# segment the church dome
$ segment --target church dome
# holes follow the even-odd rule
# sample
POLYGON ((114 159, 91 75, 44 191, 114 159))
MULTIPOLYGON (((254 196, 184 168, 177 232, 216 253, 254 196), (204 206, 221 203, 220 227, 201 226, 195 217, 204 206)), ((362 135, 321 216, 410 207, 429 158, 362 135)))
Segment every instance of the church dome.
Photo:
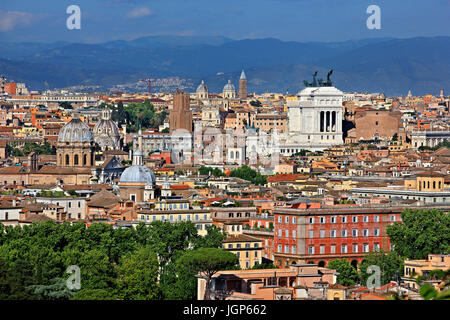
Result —
POLYGON ((235 92, 235 87, 231 82, 231 80, 228 80, 228 83, 224 86, 223 91, 224 92, 228 91, 232 91, 235 92))
POLYGON ((207 92, 208 92, 208 90, 206 86, 206 85, 202 79, 200 86, 199 84, 198 88, 197 86, 196 93, 207 92))
POLYGON ((91 131, 90 127, 77 117, 75 115, 70 122, 69 122, 61 128, 58 137, 58 142, 67 143, 83 143, 87 142, 90 143, 94 140, 92 131, 91 131))
POLYGON ((97 142, 100 147, 110 147, 115 148, 119 147, 120 139, 119 129, 117 125, 113 120, 109 119, 102 119, 97 122, 94 128, 93 132, 96 144, 97 142))
POLYGON ((155 184, 156 180, 153 172, 148 167, 141 165, 134 165, 125 169, 120 178, 120 182, 129 183, 144 183, 148 185, 152 185, 155 184))

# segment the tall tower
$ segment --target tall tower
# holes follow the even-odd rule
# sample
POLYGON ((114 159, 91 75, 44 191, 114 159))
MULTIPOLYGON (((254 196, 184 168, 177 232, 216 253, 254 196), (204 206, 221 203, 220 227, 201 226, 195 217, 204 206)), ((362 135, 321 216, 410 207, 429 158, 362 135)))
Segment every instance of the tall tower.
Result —
POLYGON ((173 98, 173 107, 170 113, 170 133, 177 129, 184 129, 191 133, 192 133, 192 112, 190 109, 190 97, 189 93, 185 92, 180 92, 177 88, 173 98))
POLYGON ((239 99, 243 100, 246 99, 247 99, 247 81, 246 76, 244 70, 242 70, 241 75, 239 81, 239 99))

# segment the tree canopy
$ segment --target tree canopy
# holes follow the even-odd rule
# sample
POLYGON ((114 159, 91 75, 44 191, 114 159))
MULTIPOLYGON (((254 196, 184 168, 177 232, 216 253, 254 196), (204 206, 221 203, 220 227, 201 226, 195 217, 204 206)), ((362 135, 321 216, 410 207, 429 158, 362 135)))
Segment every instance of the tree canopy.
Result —
POLYGON ((380 267, 381 275, 381 286, 388 283, 395 278, 396 275, 401 276, 403 275, 403 258, 399 256, 396 252, 391 251, 386 253, 382 250, 379 252, 371 252, 365 256, 359 268, 361 282, 363 286, 366 284, 368 279, 371 275, 367 270, 369 266, 374 265, 380 267))
POLYGON ((265 185, 267 182, 267 178, 259 173, 255 170, 251 169, 249 166, 245 165, 241 167, 231 171, 229 176, 231 177, 235 177, 240 178, 244 180, 250 181, 254 184, 259 185, 265 185))
MULTIPOLYGON (((116 228, 103 223, 94 223, 88 227, 82 222, 58 224, 51 221, 22 226, 5 226, 0 223, 0 299, 143 299, 196 298, 196 278, 177 264, 177 260, 184 254, 194 250, 205 248, 218 248, 222 246, 223 233, 216 227, 208 227, 206 236, 199 236, 195 226, 191 221, 175 223, 156 221, 149 225, 141 224, 134 228, 116 228), (68 277, 67 268, 73 265, 78 266, 80 271, 81 290, 68 290, 63 284, 68 277), (185 291, 186 287, 183 283, 188 283, 189 291, 185 291)), ((218 259, 219 266, 223 260, 218 259)))
POLYGON ((408 209, 402 212, 402 221, 393 224, 387 227, 387 234, 397 253, 402 256, 409 259, 425 259, 429 253, 437 253, 448 254, 450 250, 450 216, 442 211, 434 209, 414 210, 408 209))
POLYGON ((347 259, 336 259, 329 262, 327 267, 331 269, 335 269, 339 274, 337 277, 337 282, 342 285, 346 286, 350 286, 355 285, 359 278, 356 270, 350 263, 347 259))
POLYGON ((210 300, 210 284, 212 276, 218 271, 231 267, 238 264, 238 259, 236 255, 230 252, 221 249, 213 248, 201 248, 195 250, 189 251, 182 255, 177 262, 178 268, 186 268, 188 273, 195 274, 199 273, 206 279, 205 300, 210 300))

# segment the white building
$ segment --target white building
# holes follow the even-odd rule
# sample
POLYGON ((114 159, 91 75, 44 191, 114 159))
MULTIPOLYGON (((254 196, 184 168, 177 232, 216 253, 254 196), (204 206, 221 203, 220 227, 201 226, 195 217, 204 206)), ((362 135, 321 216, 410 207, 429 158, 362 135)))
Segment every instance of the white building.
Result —
POLYGON ((320 151, 333 146, 343 144, 342 120, 343 120, 342 112, 343 92, 334 87, 308 87, 299 92, 298 96, 298 100, 287 102, 288 112, 288 126, 285 135, 280 140, 279 150, 281 155, 290 155, 298 152, 302 149, 313 151, 320 151))

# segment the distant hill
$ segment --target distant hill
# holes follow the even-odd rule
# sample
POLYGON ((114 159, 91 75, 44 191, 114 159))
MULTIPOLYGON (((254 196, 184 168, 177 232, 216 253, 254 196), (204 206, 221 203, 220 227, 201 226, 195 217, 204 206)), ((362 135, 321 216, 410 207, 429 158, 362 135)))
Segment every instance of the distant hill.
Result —
POLYGON ((390 95, 404 95, 410 88, 414 94, 436 93, 441 89, 450 89, 450 37, 441 37, 398 39, 368 39, 331 43, 281 41, 273 38, 261 39, 233 40, 223 37, 151 36, 128 41, 114 41, 97 44, 86 44, 59 42, 46 44, 40 43, 0 43, 0 72, 17 81, 26 82, 34 89, 43 89, 46 81, 49 86, 58 88, 76 85, 100 85, 107 89, 116 84, 135 82, 148 75, 157 78, 174 77, 189 78, 193 90, 203 78, 211 91, 219 92, 229 78, 236 84, 242 67, 246 70, 249 91, 260 92, 270 91, 283 92, 296 92, 303 87, 303 80, 311 78, 311 74, 316 70, 320 72, 319 77, 325 78, 329 69, 335 69, 332 79, 337 87, 346 91, 384 92, 390 95))

